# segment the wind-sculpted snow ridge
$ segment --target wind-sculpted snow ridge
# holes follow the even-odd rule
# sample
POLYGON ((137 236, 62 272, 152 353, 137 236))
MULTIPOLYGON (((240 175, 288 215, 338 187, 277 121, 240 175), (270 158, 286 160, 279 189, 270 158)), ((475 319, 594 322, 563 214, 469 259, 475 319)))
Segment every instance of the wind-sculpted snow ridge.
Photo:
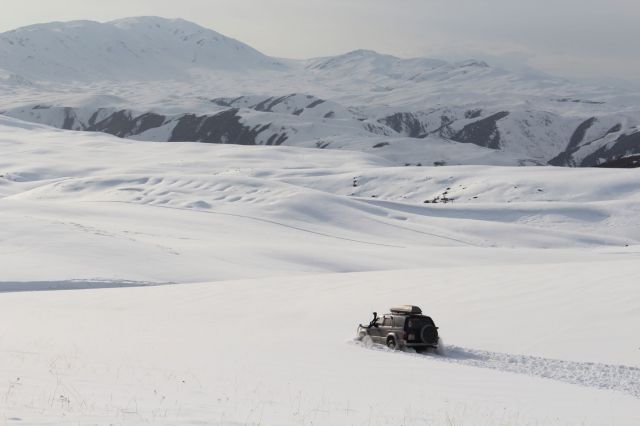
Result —
POLYGON ((443 355, 427 353, 423 354, 417 354, 409 350, 403 351, 394 351, 382 345, 374 345, 363 342, 354 342, 369 349, 380 350, 404 356, 418 357, 427 360, 470 366, 536 377, 604 390, 611 390, 628 394, 640 399, 640 368, 622 365, 570 361, 523 355, 502 353, 466 348, 453 345, 446 345, 443 349, 443 355))
MULTIPOLYGON (((50 207, 72 202, 88 209, 92 203, 113 204, 111 208, 138 211, 134 206, 151 208, 158 213, 169 208, 182 210, 161 213, 167 217, 185 213, 206 223, 221 213, 235 214, 238 224, 249 221, 257 225, 270 221, 271 226, 304 232, 396 247, 426 243, 436 246, 563 247, 626 246, 640 241, 638 231, 638 183, 632 171, 546 168, 458 167, 412 167, 396 166, 378 156, 339 150, 310 150, 293 147, 245 147, 229 145, 138 143, 95 133, 60 131, 5 118, 7 137, 2 145, 7 159, 0 173, 0 194, 5 201, 46 203, 50 207)), ((60 228, 70 227, 80 235, 87 233, 109 237, 117 246, 131 240, 131 236, 101 225, 89 224, 80 226, 82 220, 66 220, 60 228)))

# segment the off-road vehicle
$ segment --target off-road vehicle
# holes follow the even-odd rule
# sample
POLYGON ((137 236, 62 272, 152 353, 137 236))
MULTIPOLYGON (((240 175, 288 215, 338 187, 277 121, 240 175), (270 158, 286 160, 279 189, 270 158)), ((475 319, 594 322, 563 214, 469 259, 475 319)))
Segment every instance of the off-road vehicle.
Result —
POLYGON ((438 329, 430 317, 423 315, 420 307, 409 305, 404 305, 395 308, 391 308, 389 313, 379 317, 375 311, 373 314, 373 318, 367 326, 360 324, 357 331, 357 340, 363 340, 368 336, 374 343, 383 344, 392 349, 413 348, 418 352, 422 352, 430 348, 438 349, 439 339, 438 329))

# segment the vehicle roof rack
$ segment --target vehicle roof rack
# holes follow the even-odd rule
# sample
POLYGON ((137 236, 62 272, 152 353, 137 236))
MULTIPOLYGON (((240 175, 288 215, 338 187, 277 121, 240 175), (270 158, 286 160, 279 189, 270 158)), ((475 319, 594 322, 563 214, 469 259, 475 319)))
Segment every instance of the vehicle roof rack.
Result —
POLYGON ((402 306, 393 307, 390 309, 391 313, 398 314, 411 314, 420 315, 422 314, 422 310, 417 306, 411 305, 400 305, 402 306))

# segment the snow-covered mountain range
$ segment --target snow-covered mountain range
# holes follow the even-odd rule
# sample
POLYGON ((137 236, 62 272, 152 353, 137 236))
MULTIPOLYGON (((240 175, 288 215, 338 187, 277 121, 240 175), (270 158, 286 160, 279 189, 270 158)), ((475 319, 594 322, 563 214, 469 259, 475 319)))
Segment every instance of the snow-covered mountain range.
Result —
POLYGON ((580 86, 561 79, 510 73, 475 60, 454 63, 428 58, 403 59, 363 49, 334 57, 299 60, 273 59, 242 43, 187 21, 143 16, 104 23, 88 21, 40 24, 0 34, 0 89, 5 95, 0 102, 0 111, 9 116, 66 129, 98 131, 140 140, 279 145, 348 149, 371 152, 401 164, 488 164, 580 166, 631 164, 640 153, 640 95, 617 90, 580 86))

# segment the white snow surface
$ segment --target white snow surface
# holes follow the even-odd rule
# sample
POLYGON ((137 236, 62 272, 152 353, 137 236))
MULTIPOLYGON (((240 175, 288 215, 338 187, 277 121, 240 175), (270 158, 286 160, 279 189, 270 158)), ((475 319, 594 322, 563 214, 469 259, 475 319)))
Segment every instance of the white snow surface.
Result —
POLYGON ((403 167, 384 157, 358 151, 132 141, 95 133, 65 131, 0 116, 0 423, 9 425, 114 424, 425 425, 638 424, 640 420, 640 288, 640 170, 499 167, 495 166, 403 167), (392 351, 353 340, 357 324, 368 322, 371 313, 404 303, 418 304, 433 317, 444 340, 445 355, 392 351), (424 203, 444 198, 454 199, 449 203, 424 203))

